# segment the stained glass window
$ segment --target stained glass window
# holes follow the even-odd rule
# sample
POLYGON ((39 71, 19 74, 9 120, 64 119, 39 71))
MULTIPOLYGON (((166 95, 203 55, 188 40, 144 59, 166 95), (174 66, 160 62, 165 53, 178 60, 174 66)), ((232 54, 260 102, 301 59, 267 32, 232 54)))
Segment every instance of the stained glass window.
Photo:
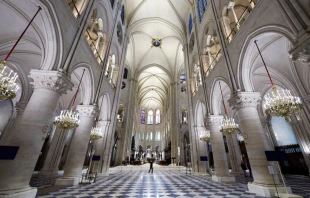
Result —
POLYGON ((205 13, 207 6, 207 0, 197 0, 197 9, 199 21, 201 23, 203 16, 204 12, 205 13))
POLYGON ((125 14, 125 9, 123 5, 122 7, 121 16, 122 23, 124 26, 125 14))
POLYGON ((192 16, 190 13, 189 20, 189 34, 191 34, 192 29, 193 25, 192 20, 192 16))
POLYGON ((141 111, 141 124, 145 124, 145 113, 146 113, 144 109, 141 111))

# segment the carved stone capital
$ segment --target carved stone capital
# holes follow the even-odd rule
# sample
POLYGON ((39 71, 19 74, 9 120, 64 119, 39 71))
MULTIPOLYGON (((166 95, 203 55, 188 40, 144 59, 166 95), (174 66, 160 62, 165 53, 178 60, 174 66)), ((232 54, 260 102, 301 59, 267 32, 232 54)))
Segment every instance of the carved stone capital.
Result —
POLYGON ((33 79, 33 82, 30 83, 32 84, 34 89, 48 89, 54 91, 60 95, 65 94, 68 90, 72 90, 72 89, 74 85, 70 80, 64 73, 57 71, 37 70, 31 70, 29 75, 28 77, 33 79))
POLYGON ((236 94, 232 96, 232 97, 229 101, 230 106, 234 107, 232 108, 234 109, 238 109, 246 107, 258 107, 256 106, 260 103, 261 97, 261 96, 259 92, 237 92, 236 94))
POLYGON ((220 126, 221 122, 223 119, 224 118, 223 115, 209 115, 207 116, 205 121, 207 125, 212 126, 220 126))
POLYGON ((76 109, 79 114, 80 117, 96 117, 99 112, 98 107, 93 105, 78 105, 76 109))

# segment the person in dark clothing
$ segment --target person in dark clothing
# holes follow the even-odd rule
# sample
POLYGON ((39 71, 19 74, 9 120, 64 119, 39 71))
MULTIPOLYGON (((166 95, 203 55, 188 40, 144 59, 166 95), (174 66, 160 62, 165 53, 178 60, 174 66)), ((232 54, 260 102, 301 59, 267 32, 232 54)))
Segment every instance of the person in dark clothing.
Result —
POLYGON ((244 173, 245 177, 247 177, 246 172, 247 168, 245 164, 243 163, 245 162, 241 162, 241 167, 244 173))
POLYGON ((148 173, 150 173, 150 171, 152 171, 151 173, 153 173, 153 165, 153 161, 150 161, 150 168, 148 173))

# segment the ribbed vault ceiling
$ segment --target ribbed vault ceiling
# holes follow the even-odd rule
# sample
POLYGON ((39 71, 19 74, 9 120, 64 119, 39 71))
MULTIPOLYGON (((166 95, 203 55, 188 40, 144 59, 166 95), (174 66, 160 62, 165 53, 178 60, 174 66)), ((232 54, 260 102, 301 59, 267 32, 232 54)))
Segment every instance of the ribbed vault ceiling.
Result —
POLYGON ((193 0, 127 0, 126 5, 128 26, 130 33, 130 41, 127 52, 127 63, 131 71, 135 72, 135 77, 138 81, 138 89, 139 103, 140 107, 153 109, 162 108, 169 94, 169 90, 170 84, 178 80, 178 74, 184 63, 183 50, 183 44, 186 37, 185 29, 189 12, 193 0), (156 47, 152 45, 152 40, 157 38, 161 40, 161 47, 156 47))

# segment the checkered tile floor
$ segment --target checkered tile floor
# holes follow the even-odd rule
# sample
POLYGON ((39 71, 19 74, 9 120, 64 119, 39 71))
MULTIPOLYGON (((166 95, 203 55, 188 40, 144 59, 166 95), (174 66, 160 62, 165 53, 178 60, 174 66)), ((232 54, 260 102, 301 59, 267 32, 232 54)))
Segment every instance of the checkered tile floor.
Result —
POLYGON ((247 189, 243 187, 213 182, 209 176, 189 175, 179 171, 160 171, 155 169, 153 174, 139 171, 126 171, 114 173, 107 177, 99 178, 96 183, 87 185, 69 186, 37 196, 40 198, 77 197, 93 198, 91 197, 147 197, 151 198, 164 197, 225 197, 259 198, 263 198, 252 193, 247 192, 247 189))

